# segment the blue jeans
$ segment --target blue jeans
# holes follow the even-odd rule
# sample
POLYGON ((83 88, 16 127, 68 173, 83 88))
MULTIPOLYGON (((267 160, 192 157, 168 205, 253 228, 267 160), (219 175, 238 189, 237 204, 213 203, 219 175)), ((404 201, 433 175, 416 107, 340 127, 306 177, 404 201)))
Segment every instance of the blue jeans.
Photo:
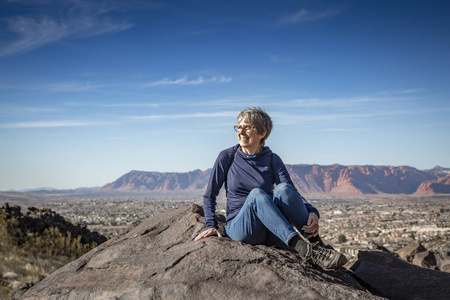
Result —
POLYGON ((252 244, 261 244, 272 245, 277 244, 280 240, 287 245, 292 237, 299 234, 293 229, 293 225, 304 235, 301 229, 307 222, 309 214, 299 194, 290 184, 282 183, 275 186, 273 199, 261 189, 256 188, 251 191, 237 216, 227 223, 224 229, 225 235, 236 241, 252 244))

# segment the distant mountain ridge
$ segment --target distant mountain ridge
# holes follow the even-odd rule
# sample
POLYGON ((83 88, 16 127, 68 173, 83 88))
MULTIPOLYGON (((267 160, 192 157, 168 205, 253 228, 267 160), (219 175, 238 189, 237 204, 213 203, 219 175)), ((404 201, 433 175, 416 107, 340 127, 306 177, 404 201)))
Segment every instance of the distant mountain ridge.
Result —
POLYGON ((415 193, 417 195, 430 195, 438 193, 443 194, 450 194, 450 175, 435 180, 422 183, 420 185, 415 193))
MULTIPOLYGON (((298 165, 286 165, 294 184, 302 194, 360 195, 371 194, 414 194, 421 184, 438 180, 448 175, 444 168, 436 167, 430 170, 419 170, 413 167, 405 166, 379 166, 365 165, 345 166, 337 164, 324 166, 318 165, 296 164, 298 165)), ((131 171, 113 182, 105 185, 98 191, 103 192, 117 191, 130 192, 165 191, 182 190, 205 190, 207 186, 211 169, 205 171, 195 170, 188 173, 131 171)), ((431 187, 426 194, 443 193, 448 189, 442 188, 435 192, 431 187)), ((448 181, 443 181, 443 185, 450 184, 448 181)))
POLYGON ((114 182, 107 184, 100 189, 100 191, 133 191, 137 192, 154 191, 183 190, 200 190, 205 188, 208 182, 210 171, 210 169, 205 171, 197 170, 185 173, 165 172, 152 172, 138 171, 134 170, 122 176, 114 182))

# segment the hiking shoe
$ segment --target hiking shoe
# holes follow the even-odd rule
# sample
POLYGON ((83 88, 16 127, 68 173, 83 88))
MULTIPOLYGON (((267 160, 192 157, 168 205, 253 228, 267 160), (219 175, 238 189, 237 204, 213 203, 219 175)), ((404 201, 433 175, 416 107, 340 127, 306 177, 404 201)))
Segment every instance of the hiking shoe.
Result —
POLYGON ((324 270, 328 271, 335 270, 343 265, 348 262, 347 258, 342 254, 333 249, 322 247, 318 241, 316 243, 308 245, 308 251, 304 259, 309 262, 320 267, 324 270))
POLYGON ((309 242, 313 244, 317 243, 321 246, 325 248, 326 248, 330 249, 335 250, 331 245, 327 244, 326 245, 318 234, 317 236, 313 237, 315 236, 308 237, 309 242))

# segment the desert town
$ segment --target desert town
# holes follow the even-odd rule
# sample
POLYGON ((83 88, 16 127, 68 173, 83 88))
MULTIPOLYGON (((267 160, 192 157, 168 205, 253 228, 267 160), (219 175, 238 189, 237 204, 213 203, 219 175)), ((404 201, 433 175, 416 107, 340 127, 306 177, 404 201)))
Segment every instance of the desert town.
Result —
MULTIPOLYGON (((439 251, 449 251, 450 239, 450 210, 448 206, 449 198, 445 197, 377 196, 351 197, 341 198, 322 196, 309 197, 309 202, 319 209, 321 216, 321 225, 320 234, 325 241, 351 256, 356 256, 359 250, 371 249, 381 246, 393 251, 415 240, 427 245, 427 249, 433 249, 439 251)), ((167 210, 193 203, 201 205, 201 195, 193 192, 188 194, 168 193, 155 193, 144 196, 117 196, 113 197, 103 196, 89 198, 65 199, 45 202, 47 207, 57 212, 75 224, 81 224, 110 238, 125 232, 145 219, 167 210)), ((218 198, 217 213, 225 214, 225 200, 223 196, 218 198)))

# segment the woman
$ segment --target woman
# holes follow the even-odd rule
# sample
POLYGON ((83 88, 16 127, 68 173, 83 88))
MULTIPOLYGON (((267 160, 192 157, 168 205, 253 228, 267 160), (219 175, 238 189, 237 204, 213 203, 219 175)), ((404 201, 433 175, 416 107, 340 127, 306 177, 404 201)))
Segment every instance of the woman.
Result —
POLYGON ((238 124, 234 127, 240 144, 220 152, 212 170, 210 180, 203 201, 206 229, 196 237, 196 241, 210 236, 222 236, 218 230, 218 226, 215 216, 216 198, 223 184, 225 185, 227 200, 226 210, 227 216, 223 234, 234 240, 252 244, 274 245, 281 242, 296 249, 301 258, 326 270, 336 269, 347 262, 345 256, 322 243, 318 234, 320 213, 301 196, 295 188, 288 172, 280 157, 272 152, 264 143, 272 129, 272 122, 270 116, 259 108, 248 108, 238 113, 238 124), (302 234, 305 238, 300 237, 294 226, 302 234))

